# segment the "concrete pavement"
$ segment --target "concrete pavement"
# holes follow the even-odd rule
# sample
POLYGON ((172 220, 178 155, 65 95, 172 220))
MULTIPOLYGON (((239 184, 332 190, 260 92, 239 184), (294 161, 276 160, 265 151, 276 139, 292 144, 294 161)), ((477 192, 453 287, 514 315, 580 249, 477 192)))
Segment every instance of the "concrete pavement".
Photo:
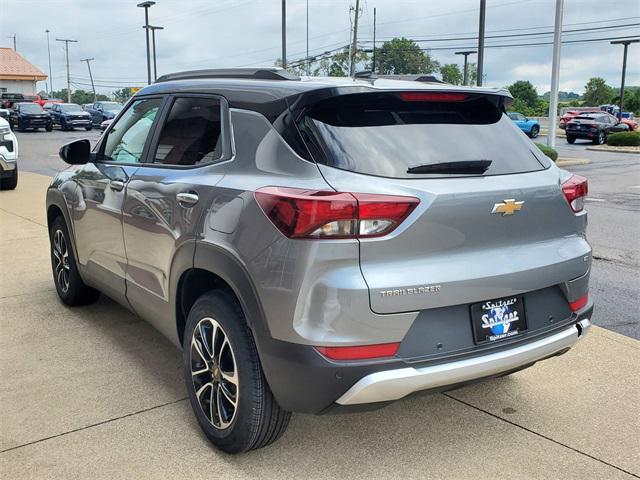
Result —
POLYGON ((482 478, 640 478, 640 376, 640 341, 596 327, 573 351, 513 375, 443 394, 413 396, 377 412, 332 416, 295 415, 284 438, 268 448, 240 456, 223 455, 208 444, 192 416, 183 385, 179 352, 144 322, 104 297, 93 306, 70 309, 58 302, 51 279, 44 202, 49 177, 23 172, 15 192, 0 192, 0 408, 0 479, 144 478, 482 478))

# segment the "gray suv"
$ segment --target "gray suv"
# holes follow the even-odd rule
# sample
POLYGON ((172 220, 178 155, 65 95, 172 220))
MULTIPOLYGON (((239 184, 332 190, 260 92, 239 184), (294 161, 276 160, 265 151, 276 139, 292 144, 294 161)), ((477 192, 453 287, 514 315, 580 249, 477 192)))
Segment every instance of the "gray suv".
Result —
POLYGON ((47 212, 55 286, 62 301, 71 306, 94 302, 102 292, 142 317, 182 349, 187 392, 199 424, 213 443, 226 452, 241 452, 265 446, 284 433, 292 412, 313 413, 381 406, 417 391, 451 389, 472 381, 511 373, 565 352, 587 333, 593 305, 587 293, 592 251, 585 237, 587 180, 559 169, 524 136, 504 112, 511 101, 508 91, 376 78, 298 78, 276 69, 189 71, 165 76, 133 96, 92 150, 86 139, 62 146, 59 156, 73 166, 57 175, 47 192, 47 212))

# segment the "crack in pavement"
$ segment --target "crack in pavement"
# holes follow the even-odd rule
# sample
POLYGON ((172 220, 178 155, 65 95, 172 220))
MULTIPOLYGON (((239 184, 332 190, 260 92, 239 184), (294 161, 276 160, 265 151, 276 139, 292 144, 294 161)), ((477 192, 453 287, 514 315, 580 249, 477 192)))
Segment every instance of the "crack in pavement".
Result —
POLYGON ((640 476, 606 461, 556 440, 552 438, 509 420, 462 400, 452 396, 446 393, 442 393, 442 395, 469 407, 484 413, 494 418, 507 423, 553 443, 571 450, 577 453, 585 456, 636 478, 640 478, 640 476))
POLYGON ((54 435, 46 437, 2 450, 1 449, 0 454, 6 453, 18 449, 67 435, 95 427, 114 422, 126 418, 158 409, 179 403, 188 399, 184 397, 173 401, 151 407, 110 419, 99 422, 74 429, 54 435))

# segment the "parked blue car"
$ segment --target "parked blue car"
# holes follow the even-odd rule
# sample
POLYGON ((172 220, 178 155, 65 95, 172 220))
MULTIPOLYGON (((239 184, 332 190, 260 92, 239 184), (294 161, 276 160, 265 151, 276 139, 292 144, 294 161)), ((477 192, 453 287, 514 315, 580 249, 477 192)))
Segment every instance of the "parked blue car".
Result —
POLYGON ((511 120, 524 132, 531 138, 536 138, 540 131, 540 125, 538 121, 529 119, 520 113, 515 112, 511 112, 507 114, 511 120))

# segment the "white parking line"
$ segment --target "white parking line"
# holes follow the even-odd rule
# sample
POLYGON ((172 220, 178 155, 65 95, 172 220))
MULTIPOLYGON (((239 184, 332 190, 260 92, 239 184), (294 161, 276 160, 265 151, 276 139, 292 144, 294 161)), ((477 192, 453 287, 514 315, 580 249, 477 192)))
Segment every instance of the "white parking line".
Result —
POLYGON ((584 199, 586 200, 584 201, 601 202, 606 202, 606 200, 592 197, 588 197, 584 199))

